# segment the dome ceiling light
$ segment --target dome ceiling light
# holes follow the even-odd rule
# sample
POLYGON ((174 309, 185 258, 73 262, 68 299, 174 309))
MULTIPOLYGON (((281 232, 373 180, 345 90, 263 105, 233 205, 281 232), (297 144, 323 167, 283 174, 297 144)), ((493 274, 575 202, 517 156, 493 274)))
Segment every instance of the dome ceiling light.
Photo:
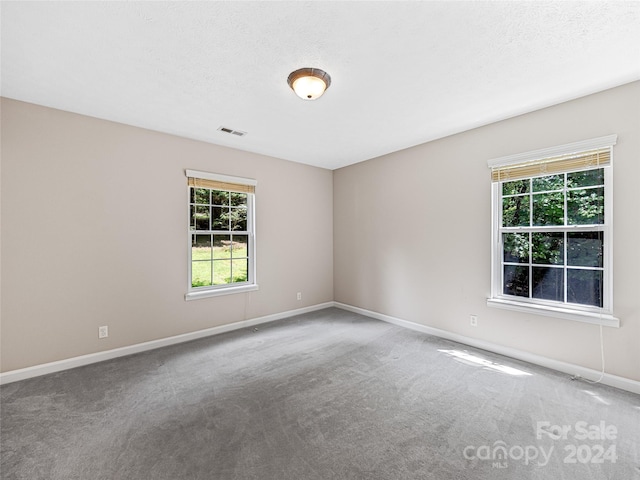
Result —
POLYGON ((293 72, 289 75, 287 80, 288 84, 299 97, 305 100, 314 100, 322 96, 325 91, 331 85, 331 78, 329 74, 322 70, 317 68, 302 68, 293 72))

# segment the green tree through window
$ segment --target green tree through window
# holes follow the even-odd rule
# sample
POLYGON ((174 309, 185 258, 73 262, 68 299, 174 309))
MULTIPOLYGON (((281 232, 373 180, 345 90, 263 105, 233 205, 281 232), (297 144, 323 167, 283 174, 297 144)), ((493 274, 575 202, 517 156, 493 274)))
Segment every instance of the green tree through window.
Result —
POLYGON ((204 188, 190 187, 190 201, 191 261, 191 287, 199 287, 248 282, 249 242, 249 233, 247 229, 248 194, 204 188))
POLYGON ((501 235, 502 295, 599 307, 603 307, 603 256, 606 239, 603 226, 605 222, 605 177, 603 168, 591 169, 501 182, 501 235))

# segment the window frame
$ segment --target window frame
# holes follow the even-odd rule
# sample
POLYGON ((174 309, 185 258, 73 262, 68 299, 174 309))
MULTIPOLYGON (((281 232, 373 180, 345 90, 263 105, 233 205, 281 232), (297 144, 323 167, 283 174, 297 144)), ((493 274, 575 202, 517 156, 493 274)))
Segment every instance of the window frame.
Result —
MULTIPOLYGON (((617 135, 610 135, 605 137, 489 160, 487 165, 492 169, 513 165, 518 165, 563 155, 576 154, 600 148, 611 148, 611 159, 610 164, 593 168, 604 168, 604 223, 596 227, 576 225, 566 225, 550 227, 502 227, 503 204, 502 199, 502 183, 511 179, 493 181, 491 198, 492 206, 491 249, 491 293, 487 301, 487 306, 613 327, 619 327, 620 320, 613 315, 613 174, 613 147, 617 140, 617 135), (605 239, 603 247, 603 306, 599 307, 503 294, 503 233, 523 233, 541 231, 560 231, 565 233, 591 231, 602 231, 605 239)), ((544 173, 523 177, 528 179, 545 176, 544 173)), ((564 173, 586 170, 584 168, 568 169, 564 173)), ((526 265, 534 265, 531 257, 526 265)), ((564 269, 568 269, 565 258, 564 269)), ((532 199, 534 192, 529 192, 532 199)), ((567 287, 565 283, 564 287, 565 293, 567 287)))
MULTIPOLYGON (((191 186, 187 185, 186 192, 186 214, 187 246, 187 292, 184 297, 186 301, 225 295, 254 291, 259 289, 256 276, 255 204, 255 192, 240 192, 247 194, 247 228, 246 233, 248 237, 247 255, 248 259, 247 281, 227 284, 192 287, 192 236, 194 232, 191 228, 190 222, 191 214, 190 208, 191 204, 190 191, 191 186)), ((185 175, 189 178, 218 182, 233 185, 251 186, 254 190, 258 182, 252 179, 192 170, 185 170, 185 175)), ((234 192, 225 188, 220 188, 221 191, 234 192)), ((230 230, 229 234, 234 234, 230 230)))

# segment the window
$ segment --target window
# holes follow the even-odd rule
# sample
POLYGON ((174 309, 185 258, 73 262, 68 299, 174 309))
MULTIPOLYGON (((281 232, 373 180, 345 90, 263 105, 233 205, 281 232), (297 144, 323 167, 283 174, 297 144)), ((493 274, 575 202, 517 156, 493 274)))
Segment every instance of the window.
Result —
POLYGON ((187 300, 212 296, 253 290, 257 289, 255 278, 254 195, 256 182, 253 180, 187 170, 189 221, 188 231, 189 247, 189 272, 187 300))
POLYGON ((612 316, 612 177, 611 173, 612 147, 616 141, 616 135, 494 160, 488 163, 492 169, 493 211, 492 294, 489 305, 567 318, 605 325, 618 326, 620 321, 612 316))

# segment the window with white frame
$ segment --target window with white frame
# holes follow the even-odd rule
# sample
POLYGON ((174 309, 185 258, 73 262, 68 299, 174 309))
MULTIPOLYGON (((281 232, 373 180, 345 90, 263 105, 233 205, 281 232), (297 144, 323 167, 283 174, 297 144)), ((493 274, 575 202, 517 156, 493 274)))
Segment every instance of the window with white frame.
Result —
POLYGON ((612 149, 617 137, 613 135, 573 144, 511 156, 489 161, 492 174, 493 227, 492 232, 492 293, 488 305, 574 319, 603 325, 618 326, 619 322, 613 315, 612 292, 612 149))
POLYGON ((188 231, 189 272, 187 300, 224 294, 253 290, 257 289, 255 274, 255 259, 254 210, 255 180, 216 174, 187 170, 189 222, 188 231))

